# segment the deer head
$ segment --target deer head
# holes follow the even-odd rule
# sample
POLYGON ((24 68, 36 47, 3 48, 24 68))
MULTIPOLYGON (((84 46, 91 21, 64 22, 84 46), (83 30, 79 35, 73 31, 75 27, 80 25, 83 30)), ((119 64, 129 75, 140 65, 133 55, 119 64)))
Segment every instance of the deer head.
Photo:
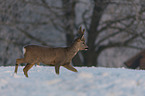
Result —
POLYGON ((81 26, 78 31, 79 36, 76 40, 77 44, 77 46, 79 49, 80 50, 87 50, 88 48, 87 44, 86 46, 84 35, 85 29, 83 29, 83 31, 81 26))

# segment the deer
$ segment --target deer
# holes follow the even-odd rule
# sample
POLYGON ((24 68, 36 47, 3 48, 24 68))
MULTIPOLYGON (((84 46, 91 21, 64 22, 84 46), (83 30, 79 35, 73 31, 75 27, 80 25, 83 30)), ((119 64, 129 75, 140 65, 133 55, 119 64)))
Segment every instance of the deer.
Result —
POLYGON ((16 61, 14 73, 17 74, 17 72, 19 64, 24 63, 26 63, 26 65, 23 69, 23 70, 25 77, 28 77, 28 72, 35 64, 39 65, 40 63, 45 64, 49 66, 54 66, 55 68, 55 72, 58 76, 59 74, 59 70, 61 65, 62 66, 67 69, 74 72, 78 72, 77 69, 74 68, 71 64, 71 62, 74 56, 81 50, 88 50, 88 46, 86 45, 84 35, 85 29, 83 29, 83 31, 81 26, 78 31, 78 36, 70 46, 66 47, 59 47, 53 48, 52 46, 52 48, 47 46, 37 45, 27 45, 23 47, 23 58, 20 58, 16 59, 16 61))

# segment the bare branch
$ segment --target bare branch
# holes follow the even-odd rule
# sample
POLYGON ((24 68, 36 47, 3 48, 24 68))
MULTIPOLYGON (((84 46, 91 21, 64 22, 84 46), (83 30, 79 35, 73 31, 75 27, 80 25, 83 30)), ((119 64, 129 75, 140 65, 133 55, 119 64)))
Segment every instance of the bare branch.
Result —
POLYGON ((0 37, 0 41, 4 41, 10 44, 13 44, 17 46, 22 46, 26 44, 22 42, 20 43, 19 43, 15 41, 10 40, 3 38, 0 37))
POLYGON ((43 45, 48 46, 46 42, 41 40, 41 39, 35 37, 30 34, 26 31, 19 27, 16 27, 17 30, 20 30, 18 31, 26 35, 27 37, 40 43, 43 45))

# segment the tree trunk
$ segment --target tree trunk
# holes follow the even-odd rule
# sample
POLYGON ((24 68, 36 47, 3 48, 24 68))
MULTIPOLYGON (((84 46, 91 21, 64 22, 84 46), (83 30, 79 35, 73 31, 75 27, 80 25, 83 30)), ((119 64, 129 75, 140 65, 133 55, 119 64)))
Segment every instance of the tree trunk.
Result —
POLYGON ((75 17, 75 9, 76 1, 74 0, 75 1, 71 0, 62 0, 63 6, 64 17, 62 21, 64 24, 64 30, 66 34, 66 40, 67 40, 66 44, 69 46, 72 42, 72 41, 74 38, 74 33, 73 35, 74 31, 75 17))
POLYGON ((89 48, 89 50, 85 53, 87 54, 84 54, 85 65, 88 66, 97 66, 97 62, 98 56, 99 56, 101 52, 99 48, 96 52, 95 44, 96 38, 97 38, 99 33, 98 33, 97 29, 99 25, 99 23, 103 14, 104 11, 107 6, 107 4, 105 4, 103 0, 93 0, 95 1, 95 5, 93 11, 91 19, 91 21, 88 34, 88 40, 87 44, 89 48))

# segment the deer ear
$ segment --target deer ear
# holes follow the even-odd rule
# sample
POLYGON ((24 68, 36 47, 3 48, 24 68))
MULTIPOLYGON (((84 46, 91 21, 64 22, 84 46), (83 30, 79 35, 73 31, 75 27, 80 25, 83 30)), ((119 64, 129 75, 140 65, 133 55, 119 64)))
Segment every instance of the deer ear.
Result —
POLYGON ((78 31, 79 36, 80 40, 83 36, 85 31, 85 29, 82 30, 82 27, 81 25, 78 31))
POLYGON ((84 28, 82 33, 84 34, 85 30, 84 28))

